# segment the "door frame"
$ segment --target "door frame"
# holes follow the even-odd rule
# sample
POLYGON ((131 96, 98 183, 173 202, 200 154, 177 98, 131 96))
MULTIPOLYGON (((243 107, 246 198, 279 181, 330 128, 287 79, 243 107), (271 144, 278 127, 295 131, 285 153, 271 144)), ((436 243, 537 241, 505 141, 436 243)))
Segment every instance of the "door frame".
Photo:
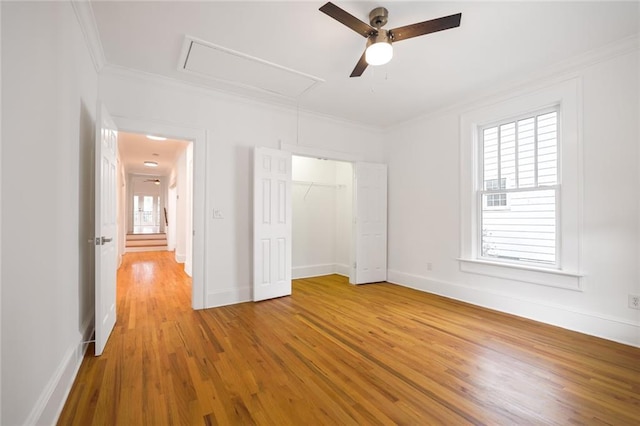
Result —
POLYGON ((179 126, 162 122, 138 119, 114 115, 113 118, 120 131, 142 134, 157 134, 177 139, 190 141, 193 145, 193 168, 192 227, 193 231, 192 246, 192 309, 204 309, 207 291, 206 287, 205 248, 205 240, 207 235, 205 215, 206 157, 207 134, 206 130, 179 126))

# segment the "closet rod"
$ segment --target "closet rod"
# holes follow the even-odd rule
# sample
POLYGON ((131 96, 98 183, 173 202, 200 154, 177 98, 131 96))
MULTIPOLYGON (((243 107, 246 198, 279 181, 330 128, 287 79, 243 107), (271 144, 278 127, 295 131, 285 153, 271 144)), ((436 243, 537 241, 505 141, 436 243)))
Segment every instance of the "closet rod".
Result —
POLYGON ((293 184, 306 185, 311 185, 315 186, 326 187, 337 188, 345 186, 345 185, 332 184, 328 184, 320 183, 312 181, 303 181, 293 180, 292 182, 293 184))

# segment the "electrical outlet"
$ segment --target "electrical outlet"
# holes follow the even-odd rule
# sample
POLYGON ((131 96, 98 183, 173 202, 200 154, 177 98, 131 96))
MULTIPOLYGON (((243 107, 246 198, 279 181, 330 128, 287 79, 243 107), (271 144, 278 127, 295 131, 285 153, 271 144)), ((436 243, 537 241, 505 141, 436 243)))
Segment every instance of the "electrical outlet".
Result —
POLYGON ((631 293, 628 297, 628 304, 629 308, 636 309, 640 310, 640 296, 638 295, 631 295, 631 293))

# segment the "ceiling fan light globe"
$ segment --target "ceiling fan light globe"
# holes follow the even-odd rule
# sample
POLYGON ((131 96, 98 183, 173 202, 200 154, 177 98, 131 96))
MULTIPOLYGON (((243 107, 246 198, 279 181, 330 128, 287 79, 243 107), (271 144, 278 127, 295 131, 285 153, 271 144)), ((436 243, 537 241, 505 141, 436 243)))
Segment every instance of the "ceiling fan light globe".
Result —
POLYGON ((365 59, 368 65, 374 66, 383 65, 387 63, 392 59, 393 55, 393 48, 390 42, 382 41, 380 42, 374 43, 368 46, 365 52, 365 59))

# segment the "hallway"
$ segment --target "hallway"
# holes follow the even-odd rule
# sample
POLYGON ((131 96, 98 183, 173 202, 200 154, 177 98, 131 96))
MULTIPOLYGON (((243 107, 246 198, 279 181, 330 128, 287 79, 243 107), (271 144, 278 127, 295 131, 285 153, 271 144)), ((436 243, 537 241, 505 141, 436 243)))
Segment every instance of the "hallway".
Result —
POLYGON ((94 357, 93 343, 88 349, 74 385, 58 422, 61 425, 118 424, 164 424, 167 420, 167 412, 177 408, 172 397, 182 395, 172 388, 183 384, 172 382, 171 370, 177 368, 177 359, 182 357, 185 346, 180 324, 193 320, 195 313, 191 307, 191 278, 183 271, 183 265, 175 262, 173 252, 157 251, 125 254, 117 275, 117 322, 102 356, 94 357))

